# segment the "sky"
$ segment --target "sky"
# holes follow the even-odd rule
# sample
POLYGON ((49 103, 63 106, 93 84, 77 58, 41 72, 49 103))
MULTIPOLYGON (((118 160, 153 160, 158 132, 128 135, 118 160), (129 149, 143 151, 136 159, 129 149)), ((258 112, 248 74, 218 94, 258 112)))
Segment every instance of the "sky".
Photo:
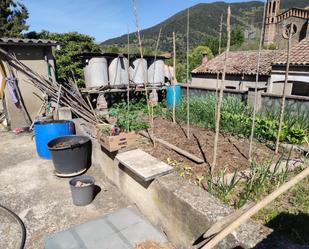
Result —
MULTIPOLYGON (((19 0, 25 4, 29 12, 29 18, 26 23, 30 26, 28 31, 36 31, 47 30, 53 32, 66 32, 75 31, 92 36, 99 42, 125 34, 129 31, 132 32, 136 30, 132 7, 132 0, 19 0)), ((157 24, 184 9, 199 3, 204 3, 215 2, 212 0, 136 0, 137 4, 137 12, 141 29, 147 28, 157 24)), ((250 0, 229 0, 228 2, 242 2, 250 0)))

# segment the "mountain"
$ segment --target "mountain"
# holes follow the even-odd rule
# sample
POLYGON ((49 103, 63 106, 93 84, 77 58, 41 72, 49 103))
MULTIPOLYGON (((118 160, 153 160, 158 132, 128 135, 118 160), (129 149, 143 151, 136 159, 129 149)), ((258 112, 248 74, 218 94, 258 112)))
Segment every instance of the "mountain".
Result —
MULTIPOLYGON (((226 16, 227 8, 229 4, 224 2, 215 2, 213 3, 204 3, 198 4, 190 8, 190 45, 193 47, 203 42, 207 36, 211 36, 215 37, 219 35, 220 16, 223 15, 224 21, 226 20, 226 16)), ((143 41, 143 46, 150 48, 154 48, 160 28, 162 28, 162 33, 160 43, 160 50, 166 51, 170 51, 172 47, 172 32, 176 32, 177 40, 177 47, 185 49, 187 14, 187 10, 183 10, 164 21, 152 27, 142 30, 141 34, 143 41)), ((232 15, 231 20, 232 28, 240 28, 243 30, 249 30, 252 25, 257 29, 260 29, 263 15, 263 2, 259 1, 252 1, 248 2, 230 3, 232 15)), ((302 8, 308 6, 308 0, 281 0, 281 11, 285 10, 292 7, 298 7, 302 8)), ((127 42, 127 34, 119 37, 107 40, 102 43, 103 48, 105 46, 116 44, 123 47, 127 42)), ((137 44, 136 35, 137 34, 131 33, 131 41, 133 44, 137 44)))

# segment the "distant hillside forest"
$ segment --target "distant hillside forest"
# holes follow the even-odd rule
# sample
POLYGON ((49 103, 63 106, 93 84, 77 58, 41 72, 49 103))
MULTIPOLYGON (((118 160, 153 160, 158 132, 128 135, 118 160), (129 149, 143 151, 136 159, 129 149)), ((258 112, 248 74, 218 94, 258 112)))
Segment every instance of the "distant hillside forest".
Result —
MULTIPOLYGON (((226 22, 227 3, 223 2, 216 2, 212 3, 204 3, 198 4, 190 8, 190 50, 199 45, 209 46, 215 56, 218 52, 218 44, 220 17, 222 14, 224 22, 226 22)), ((230 3, 231 7, 232 15, 231 23, 234 34, 234 40, 236 39, 237 44, 232 40, 233 49, 257 49, 263 14, 263 9, 264 3, 260 1, 252 1, 248 2, 230 3), (240 36, 243 36, 244 41, 242 39, 240 36)), ((177 50, 181 52, 177 54, 182 58, 186 49, 186 32, 187 10, 183 10, 164 21, 150 28, 141 31, 141 35, 143 40, 143 45, 146 53, 150 53, 154 51, 156 42, 160 28, 162 28, 162 34, 160 42, 160 52, 172 51, 172 32, 176 32, 177 38, 176 40, 177 50)), ((101 44, 103 50, 110 52, 118 52, 126 50, 127 38, 127 34, 123 36, 107 40, 101 44)), ((294 7, 298 7, 302 8, 308 6, 308 0, 281 0, 281 11, 294 7)), ((137 44, 136 34, 131 32, 130 37, 132 45, 137 44)), ((223 47, 225 42, 225 27, 223 27, 223 47)), ((136 47, 134 52, 137 52, 136 47)))

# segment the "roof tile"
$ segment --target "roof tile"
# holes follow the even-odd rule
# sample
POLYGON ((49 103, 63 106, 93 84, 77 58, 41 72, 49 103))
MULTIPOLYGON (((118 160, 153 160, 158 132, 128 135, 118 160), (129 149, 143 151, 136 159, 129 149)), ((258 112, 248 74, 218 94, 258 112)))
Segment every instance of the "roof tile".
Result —
POLYGON ((12 38, 2 37, 4 38, 0 38, 0 44, 4 45, 8 44, 25 45, 35 44, 42 45, 55 46, 61 43, 58 42, 53 40, 39 39, 26 39, 16 38, 12 38))
MULTIPOLYGON (((309 65, 309 36, 306 37, 308 38, 305 38, 300 42, 298 44, 291 48, 290 63, 290 64, 295 65, 309 65)), ((286 64, 287 60, 287 53, 286 51, 279 57, 278 57, 274 64, 281 65, 286 64)))
MULTIPOLYGON (((255 75, 257 68, 258 57, 259 51, 229 51, 229 57, 227 61, 227 67, 226 74, 233 74, 237 75, 240 74, 251 75, 255 75)), ((284 53, 283 51, 273 50, 262 50, 260 58, 260 64, 259 75, 270 75, 272 63, 276 60, 276 58, 284 53)), ((222 73, 224 63, 225 53, 223 53, 216 57, 205 64, 201 64, 199 67, 192 71, 192 73, 201 74, 205 73, 216 74, 219 72, 222 73)))

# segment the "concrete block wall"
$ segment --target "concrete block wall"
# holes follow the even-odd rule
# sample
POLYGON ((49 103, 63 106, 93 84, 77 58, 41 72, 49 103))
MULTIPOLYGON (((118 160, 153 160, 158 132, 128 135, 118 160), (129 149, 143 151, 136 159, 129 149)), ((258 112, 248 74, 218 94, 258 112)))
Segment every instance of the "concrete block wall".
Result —
MULTIPOLYGON (((286 99, 286 109, 296 113, 303 112, 308 112, 309 108, 309 97, 289 95, 286 99)), ((261 92, 259 93, 260 103, 260 111, 272 109, 280 111, 281 102, 282 96, 277 94, 267 93, 261 92)), ((190 97, 214 95, 217 90, 212 88, 200 87, 190 86, 190 97)), ((247 103, 249 99, 254 97, 252 96, 248 96, 248 91, 234 90, 228 90, 224 89, 224 96, 229 96, 238 98, 243 101, 247 103)), ((182 88, 182 96, 186 96, 186 84, 180 84, 182 88)))

